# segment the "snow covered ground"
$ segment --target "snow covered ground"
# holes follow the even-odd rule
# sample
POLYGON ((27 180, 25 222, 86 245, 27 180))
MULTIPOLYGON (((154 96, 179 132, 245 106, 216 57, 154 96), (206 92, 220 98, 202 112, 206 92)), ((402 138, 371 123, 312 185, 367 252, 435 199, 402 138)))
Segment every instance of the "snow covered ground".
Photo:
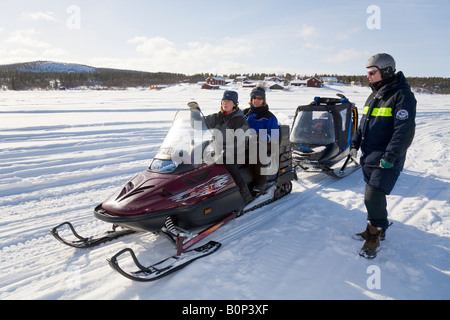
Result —
MULTIPOLYGON (((377 258, 371 261, 361 258, 357 253, 362 244, 351 239, 352 235, 365 229, 366 215, 363 202, 364 182, 359 171, 341 180, 333 180, 322 174, 300 174, 292 194, 279 201, 231 222, 206 239, 220 241, 224 245, 218 252, 194 263, 175 274, 153 283, 134 283, 110 269, 106 259, 125 247, 133 247, 143 264, 151 264, 175 252, 165 237, 145 233, 132 235, 90 250, 76 250, 63 245, 50 236, 49 229, 64 221, 70 220, 81 234, 93 234, 107 230, 109 226, 93 217, 93 208, 140 171, 145 170, 168 130, 175 112, 189 101, 196 100, 206 115, 218 110, 223 90, 202 90, 196 85, 178 85, 159 91, 140 90, 112 91, 64 91, 0 92, 0 299, 311 299, 450 299, 450 172, 449 165, 450 143, 450 105, 449 96, 418 94, 417 136, 409 152, 405 170, 388 200, 390 219, 394 222, 377 258)), ((268 91, 268 100, 272 110, 283 124, 290 124, 297 106, 311 102, 314 96, 333 96, 342 92, 361 109, 370 89, 350 86, 331 86, 324 88, 294 88, 290 92, 268 91)), ((236 88, 240 95, 241 106, 246 106, 251 89, 236 88)))

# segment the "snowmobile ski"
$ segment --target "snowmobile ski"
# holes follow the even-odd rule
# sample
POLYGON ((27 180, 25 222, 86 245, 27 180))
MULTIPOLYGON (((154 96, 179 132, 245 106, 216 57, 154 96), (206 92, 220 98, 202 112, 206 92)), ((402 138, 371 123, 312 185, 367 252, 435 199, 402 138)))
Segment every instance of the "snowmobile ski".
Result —
POLYGON ((184 252, 180 255, 175 255, 159 262, 148 267, 143 266, 138 260, 133 250, 129 248, 124 249, 108 260, 111 267, 125 277, 134 281, 145 282, 155 281, 173 273, 185 267, 196 260, 207 256, 215 252, 220 248, 221 244, 211 240, 210 242, 200 247, 190 250, 184 252), (119 266, 118 257, 127 252, 130 254, 135 264, 139 270, 134 272, 127 272, 119 266))
POLYGON ((221 244, 212 240, 207 244, 197 248, 185 251, 228 222, 238 217, 238 212, 233 212, 222 220, 216 223, 195 235, 190 235, 186 240, 184 232, 179 234, 176 238, 175 242, 177 250, 177 254, 148 267, 144 267, 138 260, 133 250, 128 248, 122 250, 108 260, 111 267, 122 275, 132 280, 144 282, 153 281, 159 279, 183 268, 197 259, 204 257, 213 253, 219 249, 221 244), (117 258, 127 252, 130 254, 134 264, 140 269, 135 272, 126 272, 119 264, 117 258))
POLYGON ((342 169, 334 169, 330 168, 326 170, 324 170, 325 173, 335 178, 339 179, 347 176, 356 171, 361 167, 357 160, 352 157, 349 155, 341 168, 342 169), (349 166, 347 165, 351 162, 355 165, 348 167, 349 166))
POLYGON ((97 236, 85 237, 80 236, 75 230, 74 226, 69 222, 64 222, 55 227, 50 231, 53 236, 58 240, 63 243, 69 246, 82 249, 91 248, 97 246, 101 244, 121 237, 127 235, 135 233, 135 231, 127 229, 121 230, 117 230, 118 227, 114 225, 112 230, 106 232, 102 234, 97 236), (71 240, 64 238, 59 234, 58 229, 64 226, 68 226, 73 234, 78 240, 71 240))

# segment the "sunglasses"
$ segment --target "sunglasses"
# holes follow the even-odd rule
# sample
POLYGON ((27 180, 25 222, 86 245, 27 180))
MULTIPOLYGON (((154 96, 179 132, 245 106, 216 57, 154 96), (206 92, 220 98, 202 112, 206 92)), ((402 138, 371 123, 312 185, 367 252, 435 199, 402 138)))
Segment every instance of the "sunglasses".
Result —
POLYGON ((264 98, 260 97, 253 97, 253 99, 258 100, 264 100, 264 98))
POLYGON ((369 71, 367 72, 369 76, 373 76, 374 75, 379 71, 381 70, 372 70, 374 71, 369 71))

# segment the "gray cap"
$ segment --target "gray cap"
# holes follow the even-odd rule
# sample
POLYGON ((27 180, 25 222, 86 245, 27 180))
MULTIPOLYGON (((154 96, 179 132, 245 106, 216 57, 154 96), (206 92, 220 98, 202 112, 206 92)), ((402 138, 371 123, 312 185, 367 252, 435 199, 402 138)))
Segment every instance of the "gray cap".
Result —
POLYGON ((395 74, 396 68, 396 63, 394 59, 391 55, 384 53, 380 53, 371 57, 368 61, 365 68, 376 67, 381 71, 382 79, 385 79, 390 77, 395 74))

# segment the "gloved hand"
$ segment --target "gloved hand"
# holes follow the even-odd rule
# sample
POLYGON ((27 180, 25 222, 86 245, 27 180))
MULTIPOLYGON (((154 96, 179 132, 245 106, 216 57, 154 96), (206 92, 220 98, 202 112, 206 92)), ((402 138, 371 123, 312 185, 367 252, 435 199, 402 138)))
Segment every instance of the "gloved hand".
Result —
POLYGON ((394 165, 393 164, 389 162, 384 159, 381 159, 380 163, 380 167, 384 169, 389 169, 393 168, 394 165))
POLYGON ((382 158, 380 162, 380 167, 384 169, 390 169, 394 167, 395 160, 396 160, 394 156, 391 156, 387 154, 385 154, 382 158))
POLYGON ((190 102, 187 104, 190 109, 199 110, 200 110, 200 108, 197 102, 193 101, 191 102, 190 102))
POLYGON ((357 156, 358 150, 356 148, 352 147, 350 149, 350 156, 353 158, 357 158, 357 156))

